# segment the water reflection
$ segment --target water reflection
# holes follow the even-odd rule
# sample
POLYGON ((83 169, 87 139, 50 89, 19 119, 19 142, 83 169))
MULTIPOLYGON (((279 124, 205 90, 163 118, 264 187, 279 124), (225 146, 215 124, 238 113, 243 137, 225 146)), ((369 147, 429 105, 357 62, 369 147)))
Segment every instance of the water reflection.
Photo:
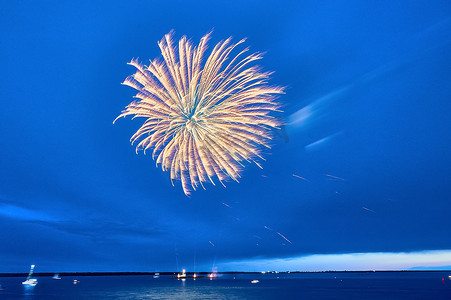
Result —
POLYGON ((33 299, 35 294, 35 286, 25 285, 23 285, 23 298, 21 299, 33 299))

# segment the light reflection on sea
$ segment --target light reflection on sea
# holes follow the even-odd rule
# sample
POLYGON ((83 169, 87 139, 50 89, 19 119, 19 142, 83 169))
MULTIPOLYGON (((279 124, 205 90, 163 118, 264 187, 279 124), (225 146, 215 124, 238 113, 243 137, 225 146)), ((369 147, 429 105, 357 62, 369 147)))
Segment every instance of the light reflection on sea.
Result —
POLYGON ((16 277, 0 277, 0 283, 3 288, 0 292, 0 299, 131 299, 278 299, 427 299, 451 299, 451 281, 448 277, 451 272, 395 272, 389 273, 370 272, 366 273, 325 273, 235 274, 227 274, 212 280, 205 278, 178 280, 165 275, 155 279, 151 276, 94 276, 64 277, 60 280, 54 280, 50 277, 38 277, 38 285, 34 287, 26 287, 21 284, 24 278, 16 277), (74 279, 80 280, 79 284, 73 285, 74 279), (250 283, 255 279, 260 280, 257 284, 250 283))

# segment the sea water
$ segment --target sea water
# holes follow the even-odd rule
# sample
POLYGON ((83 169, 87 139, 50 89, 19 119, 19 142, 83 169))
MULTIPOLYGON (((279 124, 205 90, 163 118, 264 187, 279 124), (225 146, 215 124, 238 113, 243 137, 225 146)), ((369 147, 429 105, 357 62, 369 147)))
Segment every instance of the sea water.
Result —
POLYGON ((37 277, 38 285, 34 287, 27 287, 22 285, 23 278, 15 277, 0 277, 0 284, 3 288, 0 292, 0 299, 280 299, 393 299, 451 299, 451 282, 449 278, 450 272, 365 272, 361 273, 280 273, 258 274, 224 274, 212 279, 205 278, 178 280, 166 275, 155 278, 148 276, 63 276, 61 280, 55 280, 50 277, 37 277), (74 280, 80 281, 74 285, 74 280), (258 283, 251 283, 257 279, 258 283))

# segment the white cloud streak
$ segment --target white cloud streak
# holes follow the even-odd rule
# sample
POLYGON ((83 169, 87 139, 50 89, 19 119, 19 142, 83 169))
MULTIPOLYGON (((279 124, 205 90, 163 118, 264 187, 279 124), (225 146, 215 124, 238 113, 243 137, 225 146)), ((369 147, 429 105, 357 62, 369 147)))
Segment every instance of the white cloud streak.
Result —
POLYGON ((287 258, 261 259, 253 259, 218 263, 218 266, 221 271, 247 271, 251 270, 260 271, 272 270, 277 271, 323 271, 334 270, 338 271, 351 270, 355 271, 366 270, 406 270, 418 267, 430 267, 451 266, 451 250, 424 250, 426 251, 408 252, 386 252, 364 253, 330 254, 319 254, 302 256, 287 258))
POLYGON ((0 216, 16 219, 30 221, 55 221, 55 219, 51 217, 46 214, 40 212, 16 206, 5 204, 0 204, 0 216))

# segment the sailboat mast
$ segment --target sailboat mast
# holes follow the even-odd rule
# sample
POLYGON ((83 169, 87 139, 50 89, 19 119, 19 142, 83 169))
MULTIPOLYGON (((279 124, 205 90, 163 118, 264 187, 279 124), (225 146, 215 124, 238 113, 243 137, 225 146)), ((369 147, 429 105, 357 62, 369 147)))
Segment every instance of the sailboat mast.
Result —
POLYGON ((31 268, 29 273, 27 279, 30 279, 33 273, 33 272, 35 265, 31 265, 31 268))

